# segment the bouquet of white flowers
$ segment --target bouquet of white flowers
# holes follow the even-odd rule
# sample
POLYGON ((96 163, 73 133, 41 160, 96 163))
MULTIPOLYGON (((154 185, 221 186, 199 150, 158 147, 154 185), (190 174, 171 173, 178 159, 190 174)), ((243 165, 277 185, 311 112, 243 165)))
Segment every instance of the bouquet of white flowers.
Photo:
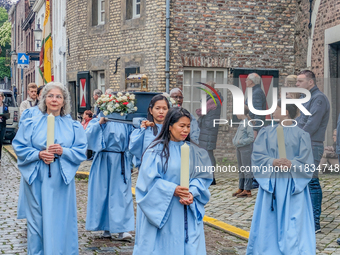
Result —
POLYGON ((135 95, 134 94, 118 92, 117 95, 103 95, 95 102, 98 107, 102 112, 104 116, 106 116, 113 113, 120 113, 121 116, 128 114, 133 113, 137 111, 135 95))

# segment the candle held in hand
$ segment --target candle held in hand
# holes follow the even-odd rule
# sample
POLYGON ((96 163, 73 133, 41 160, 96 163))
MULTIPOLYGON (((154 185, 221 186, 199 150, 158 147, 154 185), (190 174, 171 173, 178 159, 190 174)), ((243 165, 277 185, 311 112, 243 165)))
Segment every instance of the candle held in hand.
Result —
POLYGON ((189 188, 189 171, 190 173, 189 166, 189 156, 190 148, 185 142, 181 147, 181 173, 180 186, 184 187, 189 188))
POLYGON ((278 125, 277 130, 278 146, 279 154, 279 158, 286 158, 286 150, 285 146, 284 131, 282 126, 280 125, 278 125))
POLYGON ((53 114, 49 114, 47 117, 47 141, 46 148, 48 151, 49 146, 54 144, 54 136, 55 120, 55 116, 53 114))

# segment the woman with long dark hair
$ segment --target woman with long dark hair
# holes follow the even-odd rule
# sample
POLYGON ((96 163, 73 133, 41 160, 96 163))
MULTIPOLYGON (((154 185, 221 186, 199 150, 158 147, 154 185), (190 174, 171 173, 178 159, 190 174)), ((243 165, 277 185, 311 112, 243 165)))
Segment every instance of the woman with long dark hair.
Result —
POLYGON ((190 125, 191 117, 188 111, 180 107, 174 107, 169 110, 163 124, 162 131, 143 154, 136 187, 137 215, 135 247, 133 255, 148 254, 161 254, 165 255, 182 254, 202 255, 206 253, 204 231, 203 226, 204 208, 205 204, 209 201, 210 193, 208 189, 212 181, 212 175, 207 167, 203 165, 211 165, 209 157, 206 151, 198 147, 190 142, 190 125), (180 186, 181 166, 181 147, 185 142, 190 145, 190 172, 189 189, 185 187, 180 186))
POLYGON ((170 108, 170 104, 168 99, 164 95, 160 94, 153 97, 149 104, 148 111, 147 120, 142 121, 140 128, 134 130, 130 137, 129 149, 130 153, 134 156, 133 161, 134 164, 137 168, 140 164, 140 161, 143 153, 150 144, 156 137, 160 133, 165 117, 167 113, 170 108))

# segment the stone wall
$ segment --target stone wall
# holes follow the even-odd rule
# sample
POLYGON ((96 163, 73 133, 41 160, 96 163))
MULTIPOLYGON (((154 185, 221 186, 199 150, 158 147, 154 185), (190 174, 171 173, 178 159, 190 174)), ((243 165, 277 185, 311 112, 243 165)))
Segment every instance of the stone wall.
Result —
MULTIPOLYGON (((126 0, 117 1, 111 0, 106 0, 105 5, 105 25, 100 25, 92 26, 92 0, 77 0, 75 1, 67 1, 67 36, 69 39, 70 50, 67 59, 67 81, 75 81, 77 72, 89 70, 95 78, 95 71, 105 71, 106 88, 112 87, 115 89, 121 89, 125 88, 125 68, 134 67, 140 67, 140 71, 149 77, 149 90, 165 90, 165 2, 160 0, 154 1, 149 0, 145 1, 141 1, 141 18, 126 20, 126 0), (118 68, 116 73, 116 62, 119 57, 118 68)), ((93 89, 97 88, 96 79, 91 79, 93 89)))

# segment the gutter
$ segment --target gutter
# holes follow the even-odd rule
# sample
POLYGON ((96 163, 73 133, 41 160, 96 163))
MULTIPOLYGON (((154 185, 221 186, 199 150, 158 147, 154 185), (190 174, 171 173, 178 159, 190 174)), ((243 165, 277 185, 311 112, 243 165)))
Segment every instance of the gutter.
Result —
POLYGON ((166 93, 169 93, 170 75, 170 59, 169 55, 170 51, 170 0, 166 0, 166 65, 165 69, 166 79, 166 93))

